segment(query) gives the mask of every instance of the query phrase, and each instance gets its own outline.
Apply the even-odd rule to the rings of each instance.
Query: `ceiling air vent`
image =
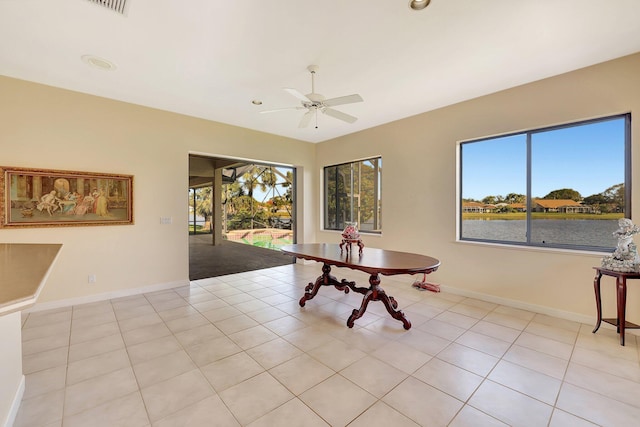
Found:
[[[125,7],[127,0],[87,0],[93,3],[103,6],[120,14],[124,15]]]

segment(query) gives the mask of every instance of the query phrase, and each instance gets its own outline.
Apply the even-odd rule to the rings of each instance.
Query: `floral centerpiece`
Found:
[[[346,225],[342,233],[342,237],[347,240],[357,240],[361,237],[360,236],[357,226],[357,223],[353,222],[345,222]]]
[[[361,256],[364,245],[360,238],[360,234],[358,230],[356,222],[346,222],[344,230],[342,232],[342,241],[339,246],[342,254],[343,248],[346,245],[347,256],[351,251],[351,245],[355,243],[359,248],[359,253]]]

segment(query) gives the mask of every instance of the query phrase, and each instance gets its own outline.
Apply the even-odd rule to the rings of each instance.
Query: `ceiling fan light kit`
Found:
[[[284,90],[296,98],[301,102],[301,106],[262,111],[259,113],[269,113],[288,110],[307,110],[300,120],[298,127],[303,128],[307,127],[314,116],[316,120],[315,128],[317,128],[317,115],[318,111],[329,116],[348,123],[354,123],[358,118],[331,108],[335,106],[361,102],[363,101],[362,96],[355,94],[327,99],[322,95],[315,92],[315,75],[319,68],[317,65],[310,65],[307,68],[311,75],[311,93],[305,95],[293,88],[284,88]]]

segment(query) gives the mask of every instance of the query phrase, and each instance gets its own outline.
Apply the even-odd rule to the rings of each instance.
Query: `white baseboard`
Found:
[[[444,285],[440,285],[442,291],[449,293],[467,297],[498,304],[514,308],[555,317],[562,319],[590,325],[595,325],[596,321],[595,308],[594,306],[594,315],[590,316],[539,305],[527,303],[521,301],[508,299],[471,291],[461,289]],[[634,335],[640,335],[640,330],[633,329],[631,330],[625,330],[625,332]],[[603,322],[600,328],[608,328],[611,326]]]
[[[590,324],[595,322],[595,317],[580,314],[534,304],[526,303],[521,301],[509,299],[461,289],[444,285],[440,285],[442,291],[449,293],[485,301],[533,312],[576,322]]]
[[[67,307],[75,305],[90,303],[147,293],[170,289],[189,285],[189,280],[178,281],[151,285],[135,288],[126,289],[104,293],[55,301],[41,303],[37,303],[32,307],[24,312],[28,313],[40,311]]]
[[[4,427],[13,427],[14,423],[21,404],[25,389],[25,377],[26,376],[22,375],[19,385],[11,405],[10,410],[4,423]]]

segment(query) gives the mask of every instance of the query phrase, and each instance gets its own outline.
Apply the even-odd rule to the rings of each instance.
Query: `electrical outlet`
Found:
[[[172,224],[172,217],[160,217],[160,224]]]
[[[91,284],[95,284],[96,282],[96,275],[94,274],[90,274],[88,277],[88,283]]]

